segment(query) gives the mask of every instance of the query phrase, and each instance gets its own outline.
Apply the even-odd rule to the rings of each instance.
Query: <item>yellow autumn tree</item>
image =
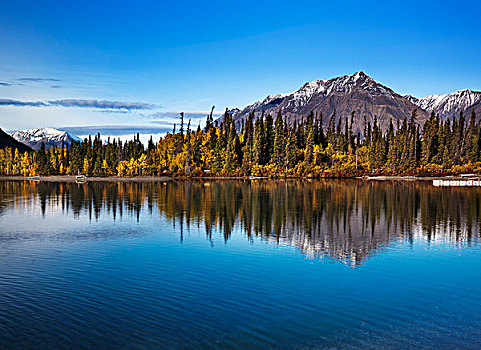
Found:
[[[137,161],[137,169],[138,167],[137,174],[139,175],[143,175],[144,173],[144,171],[147,167],[148,166],[147,161],[147,155],[143,153]]]
[[[28,154],[28,152],[25,152],[21,158],[21,171],[22,175],[27,176],[31,175],[30,174],[30,169],[31,165],[30,162],[30,158]]]
[[[83,173],[86,177],[87,176],[89,175],[90,165],[89,159],[88,158],[84,158],[83,165],[83,169],[82,167]]]
[[[109,165],[108,164],[106,159],[103,159],[102,166],[101,165],[102,172],[104,176],[109,176],[113,175]]]
[[[120,161],[117,166],[117,176],[121,177],[126,176],[128,175],[128,171],[127,173],[129,162],[124,160],[122,161]]]

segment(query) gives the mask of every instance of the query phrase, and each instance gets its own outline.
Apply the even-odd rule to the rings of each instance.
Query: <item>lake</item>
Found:
[[[49,183],[0,181],[0,348],[192,348],[287,348],[374,348],[434,348],[438,349],[481,348],[481,188],[436,188],[429,182],[367,182],[352,180],[334,180],[238,181],[182,181],[142,183]]]

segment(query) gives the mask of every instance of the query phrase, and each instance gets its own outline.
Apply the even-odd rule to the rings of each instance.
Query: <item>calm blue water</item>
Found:
[[[428,183],[367,183],[352,181],[297,181],[283,182],[250,182],[244,181],[105,184],[60,184],[0,182],[0,348],[294,348],[435,348],[440,349],[481,348],[481,254],[479,242],[481,219],[481,190],[476,188],[434,188]]]

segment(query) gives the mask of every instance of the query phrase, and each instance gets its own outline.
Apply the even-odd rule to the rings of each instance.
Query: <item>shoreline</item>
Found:
[[[75,176],[63,175],[55,175],[51,176],[40,176],[36,177],[16,176],[0,176],[0,181],[23,181],[46,182],[57,182],[76,183],[99,182],[165,182],[174,180],[172,177],[164,176],[155,176],[123,177],[88,177],[79,179]]]
[[[164,182],[178,180],[184,181],[189,180],[269,180],[318,179],[347,179],[369,181],[421,181],[444,180],[458,180],[481,179],[481,175],[473,175],[468,177],[464,176],[435,176],[431,177],[423,176],[373,176],[351,177],[334,178],[334,177],[315,178],[301,177],[274,178],[268,177],[249,176],[241,177],[243,176],[230,177],[226,176],[198,177],[181,177],[159,176],[118,177],[111,176],[109,177],[93,177],[77,178],[76,176],[62,175],[53,175],[51,176],[37,176],[33,177],[21,176],[0,176],[0,181],[23,181],[46,182],[59,182],[76,183],[99,182]]]

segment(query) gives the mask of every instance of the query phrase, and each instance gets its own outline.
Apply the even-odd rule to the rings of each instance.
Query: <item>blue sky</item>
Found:
[[[375,79],[401,93],[410,93],[417,96],[450,92],[466,88],[481,90],[481,34],[479,23],[480,3],[475,1],[444,2],[440,1],[348,1],[340,2],[302,1],[298,2],[248,1],[239,2],[215,1],[1,1],[0,22],[0,127],[8,130],[49,126],[140,125],[163,128],[170,127],[171,117],[180,111],[201,112],[192,116],[197,119],[214,104],[219,112],[228,107],[242,107],[270,94],[296,90],[307,81],[330,78],[363,70]],[[32,104],[40,101],[45,107]],[[141,108],[131,108],[133,102]]]

